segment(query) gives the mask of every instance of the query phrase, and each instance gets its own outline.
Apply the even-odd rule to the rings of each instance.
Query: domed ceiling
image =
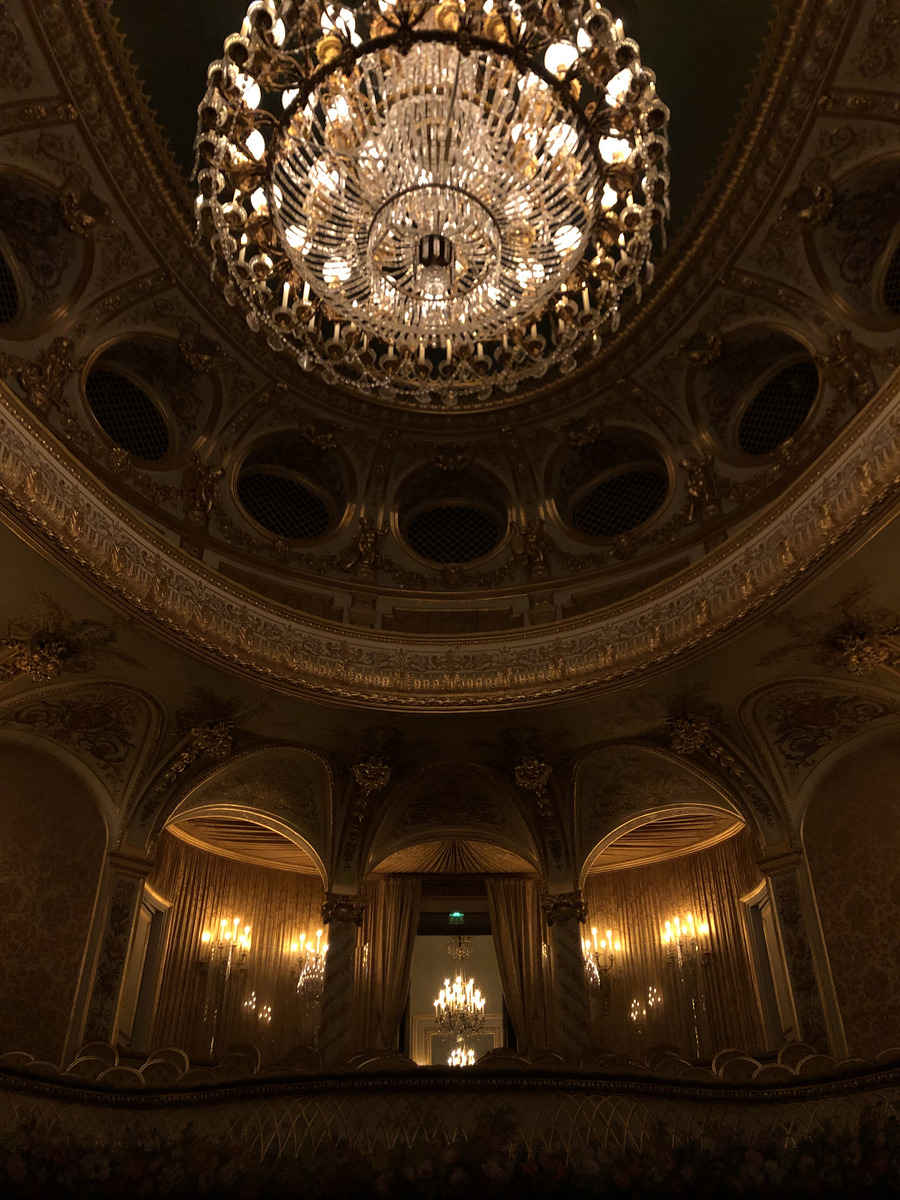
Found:
[[[891,415],[897,363],[896,231],[900,224],[900,169],[884,126],[853,124],[854,88],[866,80],[878,38],[848,3],[693,3],[689,10],[651,0],[627,0],[616,7],[671,109],[672,216],[667,249],[658,248],[656,283],[598,355],[573,373],[441,411],[337,388],[270,350],[210,282],[208,258],[194,240],[188,170],[207,65],[242,18],[243,6],[72,2],[52,11],[44,31],[53,73],[67,79],[73,99],[36,134],[18,137],[16,162],[0,173],[0,287],[10,480],[23,522],[63,554],[71,567],[193,652],[285,691],[412,710],[516,706],[598,692],[706,646],[839,554],[894,486]],[[50,94],[49,68],[34,60],[27,92]],[[878,217],[865,240],[854,217],[874,195]]]

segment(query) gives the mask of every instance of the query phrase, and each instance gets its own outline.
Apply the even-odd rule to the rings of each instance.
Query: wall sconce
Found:
[[[711,955],[709,943],[710,927],[706,921],[695,922],[692,914],[688,913],[684,919],[677,917],[670,921],[666,921],[662,931],[662,941],[666,949],[670,965],[675,966],[680,972],[686,966],[692,966],[698,963],[704,967],[708,965]]]
[[[235,916],[230,922],[224,918],[220,921],[216,934],[205,929],[201,935],[201,946],[199,964],[204,974],[212,968],[223,970],[227,978],[233,969],[244,969],[252,942],[250,924],[241,925],[241,918]]]
[[[604,1015],[608,1016],[611,989],[611,977],[615,968],[616,958],[622,951],[621,939],[614,938],[611,930],[607,930],[605,937],[598,937],[598,928],[591,928],[591,938],[582,938],[583,953],[585,970],[588,983],[598,989],[603,1001]]]

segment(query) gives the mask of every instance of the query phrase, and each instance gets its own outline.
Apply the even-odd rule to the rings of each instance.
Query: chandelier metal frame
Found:
[[[388,400],[449,407],[488,400],[496,387],[511,394],[554,369],[569,374],[618,327],[623,299],[653,278],[652,239],[668,215],[667,108],[657,97],[654,74],[641,64],[639,49],[605,8],[586,0],[341,0],[253,0],[240,32],[226,39],[223,57],[210,65],[196,142],[197,228],[214,253],[213,277],[275,351],[286,351],[324,378]]]

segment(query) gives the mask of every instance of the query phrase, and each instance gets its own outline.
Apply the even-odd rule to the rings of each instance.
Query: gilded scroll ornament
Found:
[[[576,920],[580,923],[585,923],[587,915],[587,906],[580,890],[575,890],[567,893],[553,895],[547,894],[542,897],[542,908],[548,927],[557,924],[563,924],[569,921]]]
[[[60,403],[65,385],[77,368],[73,355],[73,344],[69,339],[57,337],[32,360],[0,353],[0,374],[14,377],[29,403],[39,410],[51,409]]]
[[[898,650],[886,640],[886,636],[869,632],[851,631],[842,634],[835,639],[835,643],[843,658],[848,670],[855,675],[864,675],[869,674],[880,668],[897,666],[898,660]]]
[[[546,799],[547,786],[552,772],[552,766],[533,755],[527,755],[519,760],[514,769],[514,776],[517,786],[536,793],[539,803]]]
[[[332,892],[326,892],[322,908],[322,922],[326,925],[336,922],[348,923],[357,926],[361,926],[365,910],[365,901],[362,897],[345,895]]]
[[[358,787],[367,799],[373,792],[381,790],[387,786],[391,777],[391,768],[381,757],[371,756],[362,761],[352,764],[351,769]]]
[[[72,655],[72,648],[65,640],[48,635],[36,634],[27,639],[9,637],[0,642],[0,646],[11,652],[11,657],[0,664],[0,678],[10,680],[24,676],[35,682],[43,683],[55,678],[63,671],[66,662]]]
[[[364,579],[374,578],[375,573],[382,565],[382,545],[387,532],[387,525],[376,529],[368,518],[362,517],[353,544],[344,551],[339,560],[341,568],[347,572],[352,572],[357,578]]]
[[[202,758],[217,760],[224,759],[232,752],[235,728],[231,722],[220,721],[215,723],[196,726],[189,731],[187,742],[167,768],[160,782],[160,791],[171,786],[194,764]]]

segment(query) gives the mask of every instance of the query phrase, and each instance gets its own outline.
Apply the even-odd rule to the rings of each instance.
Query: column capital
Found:
[[[326,892],[322,908],[322,920],[326,925],[332,922],[342,922],[360,926],[365,912],[365,901],[363,897],[330,892]]]
[[[565,923],[572,920],[584,923],[587,915],[586,903],[580,890],[575,890],[567,893],[553,894],[545,894],[542,898],[542,907],[548,926]]]

